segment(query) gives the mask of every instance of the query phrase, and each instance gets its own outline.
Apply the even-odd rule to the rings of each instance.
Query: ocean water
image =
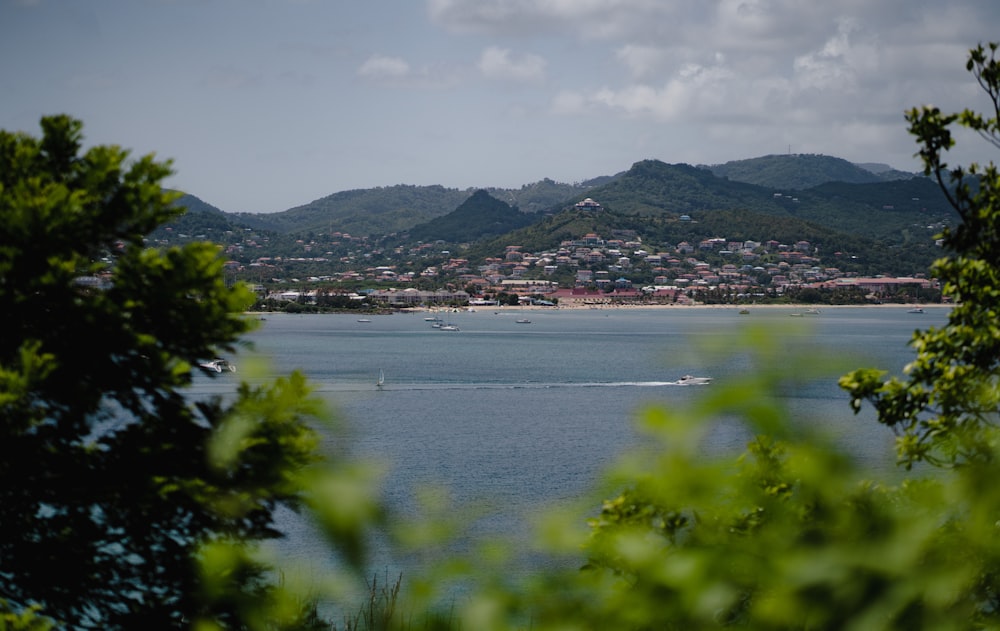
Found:
[[[647,406],[675,408],[749,370],[761,370],[743,352],[726,353],[746,327],[767,326],[772,333],[769,361],[782,362],[790,351],[806,348],[822,377],[810,378],[781,393],[795,422],[819,424],[873,469],[893,468],[892,435],[876,423],[871,409],[855,417],[835,379],[849,368],[873,366],[897,373],[914,357],[907,344],[915,329],[945,324],[948,310],[928,307],[923,315],[910,314],[905,307],[824,309],[819,315],[788,317],[801,309],[766,308],[741,316],[735,308],[667,308],[663,309],[495,310],[440,314],[461,329],[453,332],[432,328],[424,313],[371,316],[369,323],[349,314],[311,315],[269,314],[249,339],[254,347],[235,359],[239,365],[256,355],[267,360],[266,377],[302,370],[339,419],[345,431],[329,434],[327,449],[385,462],[384,500],[402,515],[413,509],[414,491],[429,486],[446,489],[457,510],[474,506],[479,511],[475,530],[483,535],[524,533],[532,511],[589,493],[613,460],[640,439],[634,427],[637,414]],[[282,515],[289,553],[313,560],[321,547],[307,525],[293,515]],[[708,449],[741,452],[750,433],[737,419],[721,419],[710,435]],[[224,392],[241,373],[197,382],[195,392]],[[411,570],[407,562],[376,551],[373,567]],[[713,377],[710,386],[679,386],[672,383],[685,374]],[[841,366],[823,354],[833,350],[846,362]],[[386,374],[383,388],[374,386],[380,369]]]

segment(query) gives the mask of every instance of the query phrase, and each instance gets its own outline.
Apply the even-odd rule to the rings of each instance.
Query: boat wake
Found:
[[[603,382],[421,382],[389,381],[377,382],[355,380],[331,381],[313,380],[311,384],[313,392],[328,393],[348,393],[372,391],[386,392],[433,391],[533,390],[586,388],[661,388],[682,387],[690,385],[679,381],[625,381]],[[230,392],[235,388],[216,383],[196,385],[191,391],[196,394],[224,394]]]
[[[620,382],[530,382],[508,383],[411,383],[401,382],[385,383],[380,389],[384,391],[437,391],[460,390],[517,390],[528,389],[532,390],[578,388],[624,388],[635,387],[642,388],[680,386],[684,384],[672,381],[624,381]],[[358,383],[346,383],[337,383],[317,384],[313,391],[349,391],[370,390],[371,386]]]

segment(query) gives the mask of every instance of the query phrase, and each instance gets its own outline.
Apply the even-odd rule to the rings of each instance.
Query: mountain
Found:
[[[254,228],[286,233],[346,233],[356,236],[378,236],[403,231],[453,210],[468,197],[468,192],[437,186],[396,185],[396,186],[361,189],[339,192],[282,212],[265,214],[237,213],[238,220]]]
[[[787,243],[806,239],[827,252],[851,251],[857,266],[886,261],[884,269],[910,273],[925,267],[940,254],[932,238],[944,224],[953,224],[958,218],[936,185],[927,178],[883,182],[859,183],[828,182],[793,194],[719,177],[706,168],[648,160],[640,162],[611,182],[586,192],[604,208],[596,211],[575,208],[573,199],[538,223],[476,247],[468,258],[502,250],[504,244],[521,245],[526,252],[557,249],[562,241],[578,239],[586,233],[596,233],[607,239],[617,235],[639,235],[644,243],[655,245],[685,241],[695,243],[714,236],[737,241],[772,239]]]
[[[347,233],[356,236],[376,237],[405,231],[452,211],[466,200],[474,191],[447,188],[438,185],[430,186],[398,185],[340,192],[282,212],[265,214],[241,213],[236,215],[240,222],[255,228],[283,232]],[[539,212],[587,190],[593,183],[565,184],[545,179],[516,189],[485,188],[490,195],[525,212]]]
[[[910,179],[921,174],[897,170],[889,165],[881,163],[856,163],[856,166],[867,170],[879,176],[879,178],[886,181],[906,179]]]
[[[913,176],[892,169],[886,165],[870,165],[878,171],[854,164],[840,158],[813,154],[777,154],[743,160],[731,161],[724,164],[704,167],[716,175],[736,181],[783,190],[801,190],[829,182],[862,183],[873,183]]]
[[[467,242],[504,234],[535,222],[539,215],[523,213],[519,210],[493,197],[486,190],[478,190],[452,212],[409,229],[410,240],[426,242],[440,240],[448,242]]]
[[[713,168],[648,160],[638,162],[625,172],[576,184],[561,184],[547,179],[516,189],[486,189],[463,191],[437,186],[399,186],[341,192],[287,211],[267,215],[227,214],[191,196],[181,200],[192,210],[170,228],[195,238],[200,234],[221,242],[217,230],[243,234],[246,226],[262,233],[253,247],[258,256],[290,256],[304,249],[304,244],[325,243],[324,252],[340,251],[338,243],[350,244],[372,239],[396,247],[441,240],[470,259],[501,254],[505,245],[522,245],[525,251],[542,251],[593,232],[612,239],[615,235],[636,235],[645,243],[693,242],[712,237],[740,240],[807,240],[822,244],[824,251],[848,251],[864,259],[879,256],[916,271],[938,255],[933,239],[943,226],[956,224],[958,217],[934,182],[924,176],[884,180],[878,175],[839,159],[822,156],[766,156],[758,159],[727,163],[728,175],[719,176]],[[779,168],[787,168],[789,184],[754,184],[736,178],[768,181]],[[601,205],[604,211],[579,210],[574,204],[589,196]],[[532,212],[523,212],[519,199],[531,204]],[[862,181],[835,181],[835,176]],[[357,256],[353,249],[340,256]],[[821,183],[796,189],[814,180]]]
[[[201,235],[205,238],[233,229],[233,222],[231,216],[217,208],[192,195],[183,193],[172,205],[185,207],[188,211],[165,225],[158,227],[151,236],[155,238],[163,237],[172,232],[190,235]]]
[[[659,171],[651,165],[665,164],[655,160],[638,162],[627,172],[572,184],[559,183],[547,178],[515,189],[483,188],[493,197],[526,213],[555,213],[566,205],[600,190],[601,203],[641,214],[643,209],[687,213],[705,208],[744,208],[799,216],[804,205],[842,226],[851,220],[846,217],[859,210],[852,195],[841,196],[853,201],[838,209],[831,208],[827,193],[816,187],[833,182],[852,184],[877,184],[889,181],[910,181],[914,176],[877,164],[869,164],[867,169],[839,158],[819,155],[772,155],[711,166],[675,165],[671,172]],[[226,215],[237,224],[284,234],[310,234],[345,233],[357,237],[378,237],[406,232],[453,211],[474,193],[473,189],[460,190],[436,186],[397,185],[339,192],[281,212],[264,214],[238,213]],[[788,200],[772,199],[774,192],[792,193]],[[199,203],[187,204],[197,211],[204,202],[190,196]],[[798,208],[791,208],[791,197],[798,197]],[[627,173],[629,181],[625,184],[618,183]]]

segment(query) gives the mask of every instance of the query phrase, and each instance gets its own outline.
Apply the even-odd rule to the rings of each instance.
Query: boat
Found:
[[[372,322],[372,320],[368,318],[359,318],[357,321],[361,323],[368,323]]]
[[[917,307],[908,310],[908,313],[915,314],[923,314],[924,312],[923,308]]]
[[[236,368],[235,364],[225,359],[217,358],[211,361],[199,364],[199,366],[207,370],[219,373],[223,372],[225,370],[232,372],[236,372]]]
[[[521,318],[516,320],[516,323],[521,324],[530,324],[532,320],[525,318]]]
[[[740,308],[739,314],[744,315],[748,314],[750,313],[749,309],[745,308],[741,309]]]
[[[697,377],[690,375],[685,375],[675,382],[676,385],[707,385],[711,383],[712,377]]]
[[[805,314],[810,315],[816,315],[820,314],[820,310],[817,308],[807,308],[804,312]]]
[[[380,368],[377,379],[375,384],[378,389],[383,387],[385,378],[383,369]]]
[[[458,326],[451,324],[447,324],[442,326],[441,327],[440,325],[439,330],[444,331],[458,331],[460,330]]]

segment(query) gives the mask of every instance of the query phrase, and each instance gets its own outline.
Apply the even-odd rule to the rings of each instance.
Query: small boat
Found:
[[[357,321],[361,323],[368,323],[372,322],[372,320],[368,318],[359,318]]]
[[[451,324],[448,324],[441,326],[438,328],[442,331],[458,331],[460,330],[458,326]]]
[[[383,369],[380,368],[377,379],[375,384],[377,388],[381,388],[384,384],[385,378]]]
[[[909,310],[908,309],[908,313],[915,314],[923,314],[924,312],[923,308],[917,307]]]
[[[820,314],[820,310],[817,308],[807,308],[804,313],[807,315],[816,315]]]
[[[748,314],[750,313],[749,309],[745,308],[741,309],[740,308],[739,314],[744,315]]]
[[[792,313],[788,315],[791,317],[804,317],[803,313],[795,312],[797,313]]]
[[[236,365],[223,358],[217,358],[211,361],[199,364],[199,366],[207,370],[219,373],[223,372],[225,370],[232,372],[236,372]]]
[[[516,323],[521,324],[530,324],[532,320],[525,318],[521,318],[516,320]]]
[[[690,375],[685,375],[675,382],[676,385],[707,385],[711,383],[712,377],[697,377]]]

